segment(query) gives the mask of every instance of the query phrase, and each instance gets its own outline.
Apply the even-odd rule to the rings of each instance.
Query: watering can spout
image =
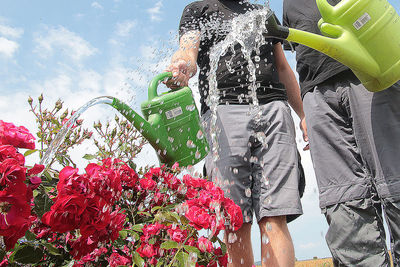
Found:
[[[148,140],[153,147],[156,145],[160,149],[164,150],[166,146],[163,141],[157,139],[157,133],[156,128],[151,123],[141,116],[125,103],[116,98],[112,98],[114,99],[110,105],[120,112],[144,137],[144,138]]]
[[[342,0],[335,6],[330,5],[326,0],[316,0],[322,19],[317,23],[322,35],[316,34],[282,26],[278,24],[272,11],[267,16],[267,31],[266,35],[305,45],[321,52],[349,67],[369,91],[375,92],[383,90],[400,80],[400,50],[398,46],[400,42],[400,17],[391,5],[386,0]]]

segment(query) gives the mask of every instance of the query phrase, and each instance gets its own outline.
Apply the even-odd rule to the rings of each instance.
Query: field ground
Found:
[[[296,261],[295,263],[295,267],[331,267],[335,266],[333,264],[332,258],[320,258],[322,259],[314,258],[316,259],[306,260]],[[391,258],[391,254],[389,250],[390,259]],[[391,263],[391,267],[393,267],[393,263]],[[261,265],[257,265],[257,267],[261,267]]]

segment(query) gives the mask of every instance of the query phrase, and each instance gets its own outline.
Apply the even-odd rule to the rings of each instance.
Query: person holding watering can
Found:
[[[229,21],[241,14],[263,7],[246,1],[224,0],[205,0],[191,3],[184,9],[179,28],[180,38],[179,48],[173,56],[167,71],[172,72],[174,77],[166,82],[167,86],[174,88],[187,85],[190,78],[196,74],[199,66],[199,86],[202,118],[210,145],[214,142],[218,143],[218,156],[216,160],[210,154],[206,159],[206,173],[242,209],[244,224],[237,232],[227,228],[225,235],[225,242],[228,248],[229,260],[228,266],[252,266],[254,262],[250,235],[253,212],[255,213],[262,237],[262,266],[293,266],[295,261],[293,244],[286,223],[302,214],[299,188],[304,187],[304,178],[295,141],[295,131],[288,102],[300,117],[302,129],[305,129],[304,118],[300,96],[300,90],[293,72],[287,62],[280,41],[269,38],[260,48],[260,53],[252,56],[252,62],[259,62],[256,72],[258,108],[257,115],[251,109],[252,100],[240,97],[248,94],[250,81],[247,65],[239,44],[234,44],[234,52],[230,51],[221,56],[216,73],[219,100],[216,112],[216,126],[212,121],[213,114],[206,102],[209,91],[210,51],[216,44],[223,41],[229,32]],[[211,138],[211,127],[216,127],[217,135],[215,139]],[[257,133],[266,137],[263,143],[256,137]],[[228,59],[232,64],[229,69],[225,63]],[[254,118],[261,112],[260,120]]]
[[[297,67],[306,118],[310,148],[312,158],[319,190],[320,207],[329,225],[326,240],[333,257],[334,266],[391,266],[385,238],[384,220],[386,220],[389,230],[394,265],[399,266],[400,252],[400,86],[398,82],[384,91],[374,93],[368,92],[350,69],[325,55],[304,45],[295,45]],[[293,28],[319,34],[318,22],[321,17],[315,0],[283,0],[283,25]],[[336,0],[328,2],[334,5],[341,1]],[[289,45],[284,48],[290,49]]]

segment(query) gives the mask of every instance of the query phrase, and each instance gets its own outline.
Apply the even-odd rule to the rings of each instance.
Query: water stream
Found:
[[[73,127],[80,116],[83,113],[89,108],[98,104],[111,104],[113,101],[113,97],[107,96],[102,96],[93,99],[88,102],[77,110],[71,117],[62,127],[49,146],[40,162],[40,164],[47,166],[51,161],[54,157],[57,152],[59,147],[64,141],[66,136],[71,128]]]

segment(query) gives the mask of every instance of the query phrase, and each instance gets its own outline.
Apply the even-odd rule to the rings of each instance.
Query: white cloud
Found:
[[[46,57],[53,54],[56,49],[61,53],[74,61],[78,63],[85,58],[94,55],[98,50],[85,40],[77,34],[68,30],[62,26],[59,26],[54,28],[50,28],[42,35],[36,37],[34,41],[36,42],[36,46],[35,51],[41,55],[41,56]]]
[[[12,38],[20,38],[24,32],[24,30],[20,28],[15,28],[4,25],[0,25],[0,34],[7,37]]]
[[[79,73],[79,77],[78,88],[85,90],[89,90],[97,92],[101,90],[101,88],[102,76],[98,73],[92,70],[88,70],[86,71],[82,71]]]
[[[2,54],[6,57],[11,58],[17,50],[19,46],[17,42],[9,40],[3,37],[0,37],[0,54]]]
[[[161,17],[160,16],[162,12],[161,13],[161,9],[163,5],[162,0],[161,0],[157,2],[154,7],[147,9],[147,11],[150,15],[151,20],[154,21],[161,21]]]
[[[121,22],[117,23],[116,28],[116,33],[118,36],[125,37],[129,36],[130,33],[132,29],[136,26],[137,22],[133,20],[128,20]]]
[[[313,249],[320,245],[318,242],[318,244],[316,243],[310,242],[305,244],[301,244],[298,246],[302,249]]]
[[[100,9],[103,10],[104,9],[102,5],[95,1],[96,2],[92,2],[91,6],[96,9]]]

